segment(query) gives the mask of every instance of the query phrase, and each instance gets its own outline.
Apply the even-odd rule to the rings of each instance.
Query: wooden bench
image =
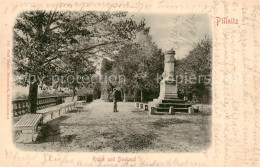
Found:
[[[42,114],[43,116],[43,123],[45,123],[50,121],[61,116],[62,114],[62,110],[65,114],[66,113],[70,111],[75,108],[75,102],[73,102],[71,103],[58,105],[58,106],[51,107],[40,110],[37,111],[38,114]]]
[[[33,140],[33,139],[35,131],[38,131],[38,125],[39,123],[42,119],[42,114],[26,114],[14,125],[14,129],[15,131],[32,130],[32,142]]]
[[[54,114],[56,114],[56,116],[60,117],[62,113],[60,112],[64,111],[64,113],[65,113],[75,108],[75,102],[74,102],[67,104],[63,104],[58,106],[47,108],[40,110],[38,110],[36,114],[25,114],[14,126],[14,130],[15,132],[19,131],[28,130],[32,130],[32,142],[33,140],[35,131],[38,131],[38,126],[39,122],[44,123],[45,123],[55,118]],[[50,115],[50,120],[46,120],[45,118],[49,115]]]

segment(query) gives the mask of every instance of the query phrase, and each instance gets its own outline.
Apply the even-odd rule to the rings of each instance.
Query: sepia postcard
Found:
[[[49,1],[17,0],[1,1],[0,13],[1,58],[0,83],[1,98],[0,103],[0,167],[37,167],[41,166],[68,167],[111,167],[144,167],[149,166],[166,167],[192,167],[225,166],[229,167],[244,166],[260,166],[260,89],[260,30],[260,5],[258,0],[241,1],[235,0],[210,1],[172,0],[84,0],[67,1],[55,0]]]

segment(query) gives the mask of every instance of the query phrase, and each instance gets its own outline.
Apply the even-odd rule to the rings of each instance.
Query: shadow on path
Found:
[[[70,143],[76,136],[77,135],[71,135],[61,136],[60,127],[61,122],[62,122],[70,117],[68,116],[62,116],[58,118],[51,121],[44,125],[43,126],[39,133],[39,134],[35,142],[33,143],[38,144],[48,142],[60,142],[61,145],[66,145]]]

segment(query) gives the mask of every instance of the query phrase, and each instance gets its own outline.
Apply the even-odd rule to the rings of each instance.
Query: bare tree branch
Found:
[[[111,42],[106,42],[91,46],[87,48],[80,50],[75,50],[75,52],[81,52],[79,53],[85,52],[92,49],[96,48],[100,46],[104,46],[107,45],[120,43],[120,41],[113,41]]]

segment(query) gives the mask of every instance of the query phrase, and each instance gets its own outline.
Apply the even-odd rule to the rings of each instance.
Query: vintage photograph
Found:
[[[12,96],[13,142],[17,148],[24,151],[47,152],[103,152],[134,153],[138,152],[171,153],[188,153],[199,152],[211,148],[212,117],[212,37],[209,17],[205,14],[174,14],[86,11],[52,11],[39,10],[35,11],[25,11],[17,15],[13,28],[12,73]]]

